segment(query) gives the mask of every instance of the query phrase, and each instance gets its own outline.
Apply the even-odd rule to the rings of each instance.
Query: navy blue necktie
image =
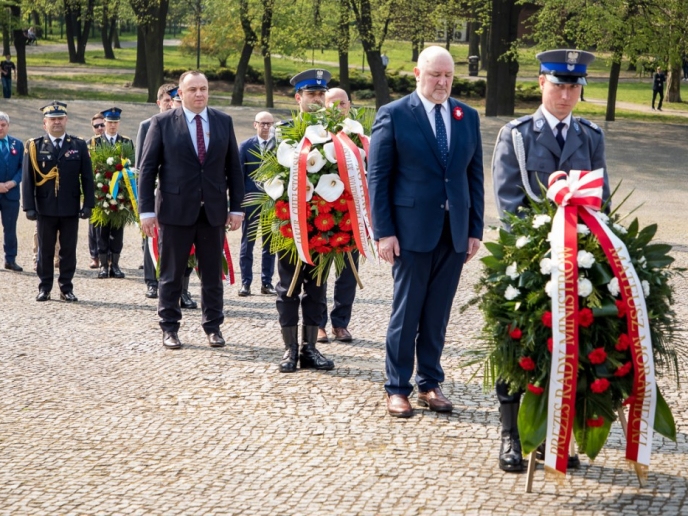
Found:
[[[446,128],[444,122],[441,111],[442,105],[437,103],[435,106],[435,122],[436,136],[442,162],[445,168],[448,162],[448,155],[449,153]]]
[[[562,122],[561,122],[556,125],[557,131],[556,140],[558,143],[560,147],[562,150],[565,144],[565,140],[563,136],[563,130],[566,126],[566,124]]]

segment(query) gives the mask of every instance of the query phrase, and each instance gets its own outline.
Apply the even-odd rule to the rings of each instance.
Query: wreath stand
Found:
[[[526,493],[532,493],[532,488],[534,476],[537,465],[536,453],[533,451],[528,456],[528,463],[525,490]],[[625,438],[627,435],[627,421],[622,408],[617,413],[619,422],[621,426]],[[645,487],[647,483],[646,479],[641,474],[640,468],[638,464],[634,464],[634,468],[641,488]],[[569,454],[574,456],[576,453],[576,449],[574,439],[571,438]]]

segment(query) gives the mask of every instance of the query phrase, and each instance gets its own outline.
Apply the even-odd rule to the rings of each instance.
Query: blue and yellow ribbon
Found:
[[[126,189],[129,194],[135,216],[138,220],[137,194],[136,181],[136,172],[131,167],[131,161],[126,158],[121,159],[122,171],[115,171],[110,182],[110,194],[113,199],[117,199],[119,188],[120,179],[122,179]]]

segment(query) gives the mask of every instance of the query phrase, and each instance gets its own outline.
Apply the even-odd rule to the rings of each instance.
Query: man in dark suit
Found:
[[[10,119],[6,113],[0,111],[0,213],[4,237],[5,268],[20,273],[23,269],[16,262],[18,246],[16,228],[19,211],[20,191],[18,187],[22,177],[22,166],[24,151],[23,142],[9,135]]]
[[[181,317],[180,300],[184,272],[187,266],[191,245],[195,246],[201,280],[202,325],[211,346],[220,348],[226,344],[219,328],[224,319],[223,308],[222,255],[225,224],[232,230],[239,229],[244,216],[241,205],[244,197],[244,183],[239,160],[237,144],[231,117],[220,111],[208,107],[208,80],[200,71],[189,71],[180,76],[179,90],[183,106],[154,116],[146,137],[140,163],[139,198],[141,226],[146,236],[153,237],[157,226],[160,243],[160,266],[158,312],[163,333],[163,346],[176,350],[182,346],[177,334]]]
[[[346,260],[345,265],[340,274],[336,277],[333,292],[334,307],[329,315],[332,325],[332,334],[334,339],[341,342],[351,342],[353,337],[347,328],[351,318],[354,300],[356,295],[357,281],[353,270]],[[344,115],[348,115],[351,105],[347,92],[340,88],[331,88],[326,93],[325,100],[327,108],[336,106]],[[325,297],[322,309],[323,314],[318,333],[318,342],[330,342],[325,329],[328,321],[327,300]],[[352,254],[354,266],[358,268],[360,254],[355,250]]]
[[[126,276],[119,267],[120,254],[123,248],[124,226],[116,227],[109,223],[99,227],[97,232],[98,244],[98,253],[100,264],[100,270],[97,278],[104,279],[109,277],[121,279]],[[122,110],[116,106],[104,111],[105,129],[104,133],[95,138],[95,147],[105,146],[114,148],[119,145],[121,158],[127,158],[133,162],[135,158],[133,141],[128,137],[122,135],[118,133]]]
[[[440,362],[450,312],[463,264],[477,254],[482,236],[484,197],[482,151],[478,114],[475,110],[450,98],[454,69],[453,57],[444,48],[433,46],[425,49],[420,55],[415,70],[417,91],[380,109],[372,130],[368,173],[372,218],[380,257],[393,265],[394,288],[392,311],[386,339],[386,397],[388,414],[397,417],[412,417],[413,410],[408,398],[413,390],[410,380],[417,355],[418,402],[434,411],[447,412],[452,410],[452,405],[439,388],[445,377]]]
[[[250,176],[260,165],[260,159],[255,154],[262,155],[275,147],[275,142],[272,132],[274,121],[272,114],[264,110],[255,116],[254,127],[256,135],[242,142],[239,148],[240,157],[246,193],[262,191]],[[253,252],[255,241],[250,235],[251,230],[257,223],[260,213],[260,206],[252,206],[247,213],[242,225],[242,234],[240,256],[240,266],[242,281],[242,285],[237,295],[242,297],[251,295],[250,287],[253,279]],[[275,256],[270,253],[269,246],[261,245],[261,294],[276,295],[272,282],[275,266]]]
[[[76,267],[76,250],[79,218],[89,219],[95,200],[92,166],[87,144],[80,138],[66,134],[67,114],[67,105],[56,101],[42,108],[47,134],[28,140],[23,161],[22,196],[24,209],[28,220],[37,220],[38,250],[37,272],[40,279],[39,290],[36,301],[49,301],[54,277],[53,259],[59,232],[59,272],[58,283],[61,291],[60,299],[70,302],[79,301],[74,294],[72,281]],[[80,210],[80,199],[83,193],[83,206]]]

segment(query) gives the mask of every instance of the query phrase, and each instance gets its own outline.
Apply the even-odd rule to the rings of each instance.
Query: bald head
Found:
[[[272,114],[266,111],[261,112],[257,113],[254,119],[254,128],[256,131],[257,136],[258,136],[264,140],[268,140],[270,136],[271,129],[274,124],[274,119]]]
[[[327,91],[325,99],[327,107],[331,107],[335,105],[344,115],[348,115],[351,106],[348,95],[346,91],[340,88],[332,88]]]
[[[447,100],[451,93],[454,73],[454,63],[452,55],[444,48],[437,46],[429,46],[420,53],[417,65],[414,69],[414,73],[417,83],[417,91],[426,99],[437,104],[441,104]]]

